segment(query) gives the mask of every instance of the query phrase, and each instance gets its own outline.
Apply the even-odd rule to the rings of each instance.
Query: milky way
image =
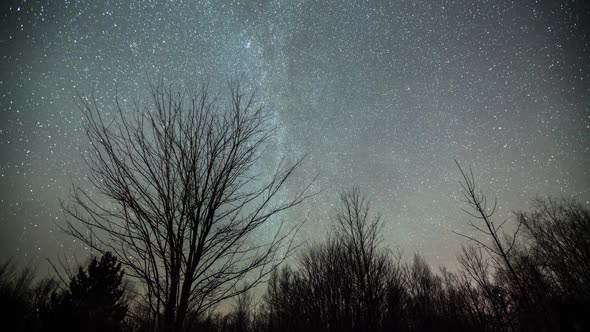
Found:
[[[419,252],[436,265],[452,265],[462,240],[451,231],[466,229],[467,216],[461,211],[459,176],[453,159],[472,166],[483,189],[499,201],[498,219],[509,218],[514,210],[526,209],[535,195],[572,196],[590,205],[590,43],[588,6],[581,1],[215,1],[2,1],[0,13],[0,257],[28,261],[85,252],[71,239],[62,234],[55,225],[64,221],[58,200],[67,198],[71,183],[83,183],[88,171],[81,157],[88,149],[88,140],[84,138],[82,117],[73,100],[77,93],[93,93],[107,110],[116,92],[129,100],[145,97],[147,79],[160,74],[172,80],[196,85],[208,79],[222,97],[225,79],[243,72],[246,84],[273,113],[273,120],[281,127],[269,151],[275,158],[308,156],[297,177],[308,179],[317,176],[314,187],[322,192],[283,218],[309,220],[298,235],[298,240],[319,240],[324,236],[340,191],[357,184],[372,202],[372,210],[383,213],[385,244],[409,254]]]

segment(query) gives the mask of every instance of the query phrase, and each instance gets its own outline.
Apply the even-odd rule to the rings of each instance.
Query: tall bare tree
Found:
[[[468,204],[472,211],[464,210],[467,214],[476,219],[481,221],[480,225],[470,221],[469,224],[473,229],[491,239],[491,245],[473,236],[455,232],[457,234],[463,236],[476,243],[479,248],[487,252],[498,268],[506,268],[516,284],[522,293],[527,294],[520,280],[510,256],[515,246],[521,223],[518,223],[516,230],[507,243],[502,240],[502,228],[508,219],[499,224],[494,223],[492,219],[497,206],[497,201],[495,198],[493,205],[488,205],[487,197],[477,186],[473,172],[470,167],[468,173],[462,169],[458,161],[455,161],[462,177],[461,185],[464,202]]]
[[[385,309],[388,277],[394,272],[392,260],[388,258],[387,252],[380,248],[381,239],[381,232],[383,225],[380,214],[370,215],[370,202],[360,191],[359,187],[355,187],[342,193],[340,197],[340,206],[333,221],[334,233],[339,244],[345,248],[347,268],[351,271],[356,301],[354,310],[355,320],[355,330],[374,330],[381,323]]]
[[[151,325],[165,331],[178,331],[190,325],[187,313],[194,317],[222,301],[248,289],[235,287],[247,275],[250,288],[262,281],[286,256],[291,249],[292,237],[296,228],[283,226],[264,244],[252,240],[252,234],[270,219],[301,202],[307,197],[309,185],[287,200],[278,196],[302,159],[290,163],[282,159],[276,169],[267,176],[255,173],[256,165],[261,161],[263,148],[277,129],[271,123],[269,110],[257,104],[253,94],[243,94],[239,80],[229,80],[229,96],[227,105],[210,96],[207,83],[195,92],[159,79],[150,88],[152,107],[143,107],[138,101],[128,112],[116,97],[114,114],[107,115],[94,97],[81,96],[76,100],[86,120],[85,131],[91,143],[90,154],[85,158],[90,170],[89,179],[94,188],[90,190],[81,186],[73,186],[70,204],[61,204],[71,218],[63,229],[94,249],[103,252],[109,250],[116,254],[130,276],[139,280],[144,287],[141,296],[149,306]]]
[[[487,197],[478,186],[471,168],[466,172],[460,165],[459,161],[454,160],[462,176],[461,184],[464,201],[471,209],[463,211],[480,222],[469,221],[469,225],[477,232],[486,237],[488,241],[483,241],[473,235],[467,235],[456,232],[455,233],[464,237],[476,244],[471,250],[465,249],[459,257],[460,262],[468,274],[472,276],[486,294],[492,305],[496,317],[502,317],[500,310],[504,310],[506,306],[498,303],[500,296],[498,287],[490,287],[487,278],[488,259],[492,261],[497,276],[502,276],[511,286],[515,291],[511,296],[512,300],[520,302],[518,308],[527,315],[531,314],[532,304],[529,293],[518,270],[518,264],[515,260],[516,255],[515,251],[518,237],[522,222],[518,222],[515,230],[511,236],[502,234],[502,229],[508,220],[508,218],[498,224],[491,220],[497,208],[497,200],[494,199],[493,205],[488,205]],[[487,252],[487,257],[482,256],[482,252]]]

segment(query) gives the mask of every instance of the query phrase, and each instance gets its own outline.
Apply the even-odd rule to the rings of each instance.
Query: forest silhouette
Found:
[[[78,105],[86,120],[85,131],[92,145],[86,160],[93,191],[102,194],[101,201],[85,187],[74,186],[70,199],[61,202],[70,220],[59,227],[100,254],[75,270],[53,265],[57,274],[37,281],[33,268],[20,268],[10,260],[0,265],[0,304],[6,331],[411,331],[589,331],[590,327],[590,209],[573,199],[535,198],[532,209],[515,213],[509,232],[494,217],[496,201],[484,195],[472,170],[457,164],[466,215],[473,233],[457,233],[457,240],[468,238],[457,257],[459,269],[451,272],[444,268],[434,271],[418,253],[410,260],[384,246],[381,231],[385,222],[381,215],[371,210],[369,198],[356,186],[342,192],[326,240],[295,247],[293,241],[301,222],[283,222],[267,243],[252,243],[249,238],[265,224],[313,196],[310,183],[278,200],[304,159],[282,160],[274,171],[259,176],[253,169],[263,161],[262,151],[277,129],[271,122],[271,113],[257,103],[254,94],[244,94],[239,79],[229,80],[227,104],[210,96],[207,83],[196,92],[160,79],[150,85],[151,109],[138,105],[128,111],[115,99],[115,111],[107,114],[91,96],[78,96]]]

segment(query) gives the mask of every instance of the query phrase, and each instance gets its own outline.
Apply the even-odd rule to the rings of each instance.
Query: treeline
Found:
[[[340,206],[333,219],[332,228],[325,242],[310,244],[299,251],[294,262],[274,271],[262,296],[256,297],[250,292],[243,292],[233,300],[230,311],[225,313],[213,310],[205,314],[189,315],[190,330],[250,332],[279,331],[590,331],[590,212],[588,208],[572,200],[537,199],[532,211],[517,213],[516,227],[511,236],[500,236],[500,225],[494,226],[482,195],[474,191],[470,197],[470,189],[474,184],[466,181],[466,197],[481,222],[471,224],[486,237],[476,238],[458,254],[459,270],[455,272],[445,270],[435,271],[417,254],[409,262],[381,245],[381,217],[371,213],[368,200],[356,189],[342,193]],[[4,326],[13,331],[144,331],[153,329],[141,311],[145,304],[131,300],[131,292],[124,287],[122,267],[113,254],[107,253],[63,280],[47,279],[34,283],[32,269],[17,270],[9,261],[0,266],[0,296]]]
[[[472,216],[481,219],[482,225],[472,224],[484,235],[489,235],[489,239],[472,241],[458,256],[460,268],[457,272],[450,272],[443,268],[437,273],[417,254],[411,262],[403,262],[400,256],[380,247],[380,217],[370,217],[368,201],[355,190],[342,194],[341,207],[335,218],[333,231],[325,242],[309,246],[302,251],[293,266],[286,266],[273,274],[261,302],[256,306],[249,296],[237,298],[233,313],[209,317],[201,330],[207,331],[590,331],[590,210],[572,200],[537,199],[531,212],[517,213],[517,229],[512,236],[499,236],[500,227],[490,221],[491,214],[485,207],[485,197],[475,191],[468,196],[475,183],[468,182],[466,188],[468,202],[479,204],[483,214]],[[497,236],[501,242],[487,244]]]

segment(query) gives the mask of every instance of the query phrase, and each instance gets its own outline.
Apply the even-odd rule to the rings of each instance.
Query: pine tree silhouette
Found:
[[[69,288],[62,294],[54,294],[53,299],[54,305],[50,324],[52,328],[68,331],[121,331],[123,321],[127,312],[127,306],[124,300],[124,290],[122,286],[123,272],[121,265],[111,253],[107,251],[99,261],[95,256],[91,261],[87,269],[80,267],[77,274],[70,281]]]

